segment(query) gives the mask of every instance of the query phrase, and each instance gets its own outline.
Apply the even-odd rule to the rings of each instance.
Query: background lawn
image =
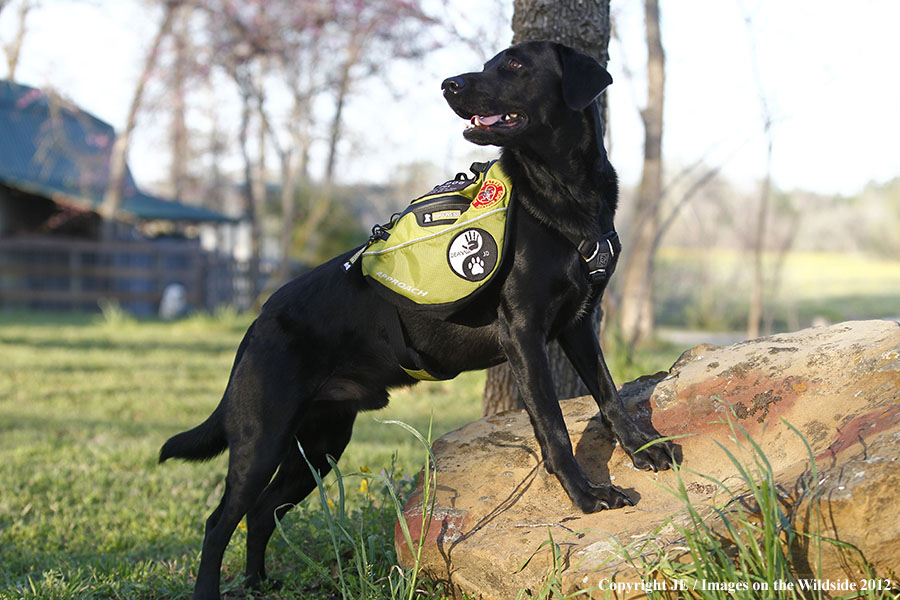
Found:
[[[826,320],[834,323],[849,320],[879,318],[900,318],[900,260],[890,260],[852,253],[792,252],[786,255],[779,269],[775,269],[776,256],[766,254],[764,263],[766,268],[765,317],[772,331],[792,331],[807,327],[815,320]],[[718,249],[712,252],[693,249],[666,248],[660,251],[654,273],[656,321],[663,326],[711,331],[745,331],[752,271],[747,253]],[[772,273],[777,270],[780,276],[773,280]]]

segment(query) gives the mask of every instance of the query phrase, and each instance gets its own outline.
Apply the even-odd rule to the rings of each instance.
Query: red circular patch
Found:
[[[505,192],[504,185],[499,181],[491,179],[485,181],[472,203],[472,207],[478,209],[486,208],[495,204],[501,200]]]

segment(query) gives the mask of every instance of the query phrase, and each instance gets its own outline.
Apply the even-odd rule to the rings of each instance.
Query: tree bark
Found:
[[[633,348],[636,343],[652,336],[654,327],[652,294],[654,243],[659,227],[659,203],[662,193],[662,143],[665,75],[665,59],[661,38],[658,0],[645,0],[645,17],[646,41],[648,52],[647,67],[648,79],[647,104],[641,115],[645,131],[643,168],[630,230],[623,274],[619,318],[623,338],[628,346]]]
[[[539,39],[554,41],[567,45],[593,57],[605,66],[608,62],[608,48],[610,36],[610,17],[609,0],[586,2],[582,0],[515,0],[512,24],[514,33],[513,43]],[[503,411],[523,408],[516,383],[507,364],[503,364],[489,369],[482,402],[482,415],[488,415]],[[583,395],[588,391],[555,341],[549,345],[548,354],[557,393],[560,398],[569,398]],[[599,100],[602,115],[606,115],[606,95],[601,93]],[[598,308],[597,317],[598,331],[601,312]]]

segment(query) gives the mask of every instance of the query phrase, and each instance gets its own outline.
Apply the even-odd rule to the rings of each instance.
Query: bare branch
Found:
[[[107,233],[112,233],[112,221],[118,210],[122,199],[127,155],[131,136],[136,125],[138,113],[143,99],[145,87],[154,69],[162,42],[168,35],[171,30],[175,10],[180,3],[173,0],[169,0],[165,5],[163,17],[144,62],[144,66],[138,80],[129,110],[124,130],[118,135],[111,151],[108,184],[99,212],[106,222]]]
[[[8,71],[8,80],[14,82],[21,51],[27,29],[26,24],[28,13],[39,6],[39,0],[22,0],[17,14],[18,20],[16,33],[12,41],[4,46]],[[0,11],[2,11],[5,2],[0,3]]]

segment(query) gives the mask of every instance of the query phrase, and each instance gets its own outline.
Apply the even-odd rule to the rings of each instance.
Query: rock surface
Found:
[[[823,494],[821,532],[858,546],[879,574],[900,573],[900,523],[897,494],[900,484],[900,325],[891,321],[861,321],[761,338],[726,347],[702,345],[685,352],[669,371],[624,385],[621,392],[634,416],[666,436],[694,434],[677,440],[684,454],[682,478],[694,506],[722,505],[723,496],[710,481],[694,473],[703,473],[727,484],[737,481],[737,471],[717,443],[748,459],[746,440],[739,448],[726,421],[730,415],[761,446],[785,490],[798,489],[798,478],[810,464],[805,443],[782,422],[782,418],[802,432],[814,452]],[[594,481],[612,480],[637,502],[634,507],[586,515],[576,511],[555,478],[540,466],[540,453],[526,413],[514,411],[486,418],[445,435],[434,443],[438,487],[435,506],[420,564],[428,574],[476,598],[504,600],[516,597],[520,589],[535,591],[550,569],[549,534],[560,547],[563,590],[594,589],[605,580],[636,581],[639,576],[615,554],[617,547],[653,538],[660,544],[679,542],[672,525],[657,530],[669,517],[682,514],[683,503],[663,488],[676,482],[672,470],[656,474],[635,470],[600,419],[592,398],[581,398],[561,403],[579,462]],[[827,546],[822,554],[823,576],[839,579],[860,578],[858,568]],[[415,540],[422,524],[422,494],[413,494],[404,513]],[[410,563],[410,551],[398,529],[397,544],[401,562]],[[795,514],[806,514],[801,505]]]

